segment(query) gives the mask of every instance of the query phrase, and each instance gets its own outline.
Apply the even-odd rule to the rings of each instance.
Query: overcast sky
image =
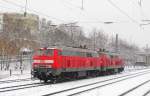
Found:
[[[57,24],[61,23],[76,22],[83,27],[85,32],[90,32],[92,28],[102,29],[105,32],[111,36],[115,36],[116,33],[118,33],[120,38],[127,40],[129,42],[134,43],[142,47],[146,46],[148,43],[150,47],[150,25],[148,25],[140,27],[140,24],[147,23],[140,20],[146,19],[150,19],[150,0],[141,0],[141,7],[140,5],[139,0],[83,0],[83,10],[81,9],[82,5],[81,0],[28,0],[28,10],[26,11],[32,12],[48,19],[48,20],[52,20],[53,23]],[[3,12],[19,12],[23,13],[25,9],[24,10],[25,2],[27,0],[0,0],[0,11]],[[111,21],[115,23],[109,24],[105,24],[102,22],[107,22]]]

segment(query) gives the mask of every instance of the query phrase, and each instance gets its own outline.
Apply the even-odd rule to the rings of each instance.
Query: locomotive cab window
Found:
[[[45,55],[52,56],[53,54],[53,49],[39,49],[38,51],[37,49],[36,55]]]
[[[45,54],[48,55],[52,56],[53,55],[53,51],[55,50],[51,49],[47,49],[49,50],[45,50]]]

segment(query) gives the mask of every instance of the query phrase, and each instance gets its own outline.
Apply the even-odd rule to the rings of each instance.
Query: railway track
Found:
[[[142,95],[144,96],[148,96],[150,94],[150,90],[147,91],[147,92]]]
[[[84,85],[71,88],[66,89],[59,91],[47,94],[43,95],[44,96],[56,95],[60,94],[60,95],[66,92],[68,93],[68,92],[72,93],[67,96],[70,96],[77,95],[81,93],[89,91],[95,89],[103,87],[109,85],[119,82],[129,79],[137,77],[143,75],[150,73],[150,71],[143,71],[145,72],[141,72],[130,74],[123,76],[118,77],[109,79],[102,81],[100,81],[88,84]],[[97,86],[95,86],[90,88],[84,89],[87,87],[92,86],[97,84],[101,84],[103,85]],[[113,81],[105,84],[102,84],[102,83],[107,82],[109,81]],[[70,92],[72,91],[79,90],[80,88],[80,91],[76,92]],[[81,90],[82,88],[82,92]],[[118,80],[119,79],[121,80]],[[114,81],[115,80],[117,81]]]
[[[92,85],[99,84],[97,83],[102,83],[113,80],[125,77],[126,77],[130,78],[128,77],[134,75],[138,76],[136,75],[141,75],[146,73],[150,71],[149,69],[148,71],[146,71],[135,73],[129,74],[122,77],[122,76],[109,79],[101,81],[100,81],[93,83],[84,85],[72,88],[63,90],[57,92],[49,93],[51,94],[42,95],[44,96],[55,95],[56,94],[65,92],[73,90],[80,88],[86,87]],[[26,89],[36,87],[45,86],[49,84],[41,83],[32,83],[30,84],[26,84],[15,86],[4,87],[0,88],[0,93],[8,92],[22,89]],[[15,82],[19,81],[19,82],[28,80],[30,78],[25,78],[27,79],[22,80],[23,79],[10,80],[5,81],[7,82]],[[2,80],[1,82],[3,82]]]
[[[19,82],[26,81],[30,81],[32,79],[30,78],[26,78],[24,79],[20,79],[10,80],[0,81],[0,84],[8,83]]]
[[[48,84],[40,83],[32,83],[30,84],[25,84],[16,86],[4,87],[0,88],[0,93],[6,92],[13,91],[17,90],[30,88],[44,86]]]
[[[128,90],[119,95],[120,96],[124,96],[135,90],[144,85],[150,82],[150,80],[148,80],[144,82]],[[146,96],[149,92],[150,91],[146,92],[143,96]]]
[[[1,87],[0,89],[4,89],[13,88],[17,87],[15,88],[19,87],[31,85],[37,84],[41,84],[39,83],[31,83],[29,84],[25,84],[13,86],[5,87]]]

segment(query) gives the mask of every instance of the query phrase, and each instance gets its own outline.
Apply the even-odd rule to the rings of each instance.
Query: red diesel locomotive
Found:
[[[69,79],[75,79],[83,77],[94,76],[98,76],[105,73],[109,74],[122,72],[124,70],[124,66],[123,61],[119,56],[119,55],[114,54],[105,52],[99,52],[87,49],[80,48],[62,47],[54,47],[52,48],[41,48],[37,50],[36,51],[33,57],[32,72],[33,77],[39,78],[40,80],[44,80],[44,82],[47,82],[49,80],[53,82],[54,83],[58,81]]]

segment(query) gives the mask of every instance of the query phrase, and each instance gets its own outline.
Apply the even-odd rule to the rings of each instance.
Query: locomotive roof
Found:
[[[98,53],[106,54],[115,56],[119,56],[120,54],[115,52],[105,51],[98,51]]]
[[[52,46],[54,47],[49,47],[45,49],[58,49],[62,50],[73,51],[83,52],[87,52],[98,53],[96,51],[88,49],[80,48],[68,47],[66,47],[62,46],[64,47]],[[39,49],[43,49],[45,48],[41,48]]]
[[[119,54],[115,52],[98,52],[90,49],[78,48],[74,47],[76,48],[72,47],[60,46],[51,46],[53,47],[48,47],[45,49],[58,49],[68,51],[72,51],[85,52],[98,53],[102,53],[115,56],[118,56]],[[45,48],[41,48],[39,49],[43,49]]]

